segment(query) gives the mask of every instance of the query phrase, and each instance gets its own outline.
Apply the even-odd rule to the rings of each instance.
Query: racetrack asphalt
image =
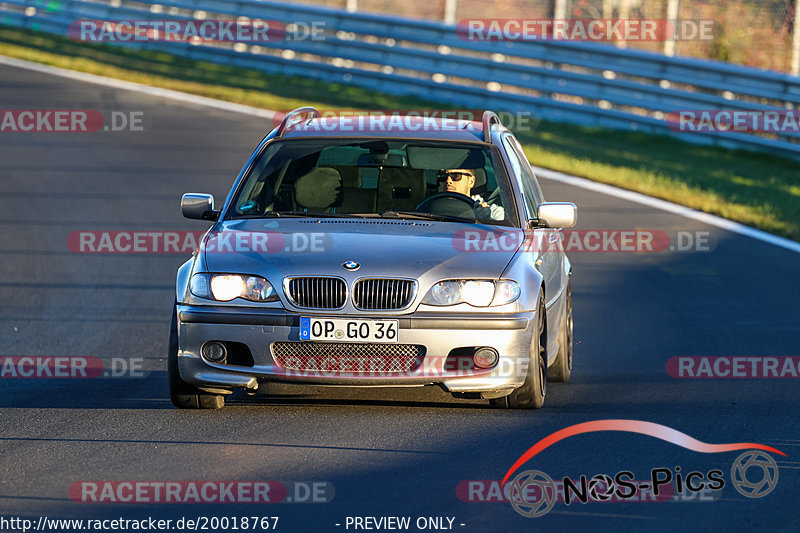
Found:
[[[579,207],[579,230],[644,229],[709,233],[713,250],[651,253],[572,253],[575,326],[574,378],[569,384],[551,383],[545,407],[537,411],[499,411],[478,400],[457,400],[436,388],[359,390],[274,386],[269,396],[236,394],[222,411],[196,412],[174,410],[167,397],[165,359],[176,268],[188,258],[181,254],[79,254],[67,247],[67,236],[76,231],[165,231],[206,229],[207,223],[182,219],[178,201],[183,192],[209,192],[221,200],[252,149],[273,124],[264,119],[56,77],[0,65],[0,109],[88,109],[144,113],[143,131],[72,133],[0,133],[0,356],[94,356],[109,362],[143,358],[143,377],[81,379],[0,379],[0,517],[115,518],[225,516],[280,516],[278,531],[353,531],[347,516],[454,517],[453,530],[468,532],[524,530],[791,531],[799,527],[795,503],[800,495],[800,379],[673,379],[664,366],[674,356],[800,356],[800,254],[640,204],[542,178],[546,199],[576,202]],[[716,501],[557,503],[545,517],[522,517],[509,503],[460,501],[455,489],[464,480],[498,480],[531,445],[566,426],[599,419],[633,419],[663,424],[707,443],[753,442],[778,447],[779,481],[764,498],[747,499],[730,486],[731,465],[740,452],[700,453],[648,436],[618,431],[575,435],[548,448],[519,470],[540,470],[555,479],[632,471],[637,479],[648,479],[652,468],[702,472],[720,469],[727,484]],[[336,491],[329,503],[221,504],[96,504],[71,501],[69,486],[84,480],[230,480],[325,481]]]

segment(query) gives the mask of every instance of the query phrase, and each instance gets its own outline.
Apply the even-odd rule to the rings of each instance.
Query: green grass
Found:
[[[797,162],[766,154],[683,143],[669,137],[622,131],[597,129],[542,121],[533,132],[516,132],[533,164],[648,194],[711,213],[796,240],[800,240],[800,174]],[[180,58],[162,52],[131,50],[105,45],[77,43],[63,37],[0,26],[0,54],[42,63],[206,96],[268,109],[285,110],[304,105],[353,109],[455,109],[450,105],[408,97],[399,97],[341,84],[329,84],[306,78],[291,78],[264,74],[257,71]]]

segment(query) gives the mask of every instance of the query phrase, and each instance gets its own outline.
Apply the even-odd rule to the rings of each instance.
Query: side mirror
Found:
[[[539,221],[539,227],[556,228],[560,228],[564,229],[574,227],[577,221],[577,207],[574,203],[564,202],[546,202],[539,204],[537,211],[537,217]]]
[[[216,220],[219,216],[219,211],[213,211],[214,199],[212,195],[200,193],[185,193],[181,199],[181,209],[183,216],[190,219],[209,220]]]

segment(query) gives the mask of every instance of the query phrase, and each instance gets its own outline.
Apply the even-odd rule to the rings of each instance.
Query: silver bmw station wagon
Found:
[[[253,393],[266,381],[348,387],[438,386],[458,398],[487,399],[492,407],[539,408],[544,404],[548,381],[568,381],[572,370],[572,338],[571,265],[561,246],[560,230],[575,225],[578,212],[574,204],[545,202],[540,187],[518,141],[491,111],[484,112],[481,121],[406,116],[399,120],[359,120],[355,117],[322,117],[315,108],[295,109],[258,144],[219,210],[210,194],[185,193],[180,204],[184,217],[213,221],[198,250],[178,271],[168,357],[169,392],[172,403],[179,408],[222,408],[226,396],[238,387]]]

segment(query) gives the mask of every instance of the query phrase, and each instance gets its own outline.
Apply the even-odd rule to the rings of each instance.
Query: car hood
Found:
[[[515,228],[486,225],[429,221],[343,218],[339,219],[293,219],[277,220],[252,219],[223,221],[204,239],[203,250],[208,272],[257,274],[277,283],[287,276],[332,275],[348,279],[377,276],[416,278],[423,284],[449,278],[499,278],[518,247],[507,243],[521,242],[522,230]],[[507,235],[506,246],[494,246],[485,251],[465,251],[464,240],[466,232],[491,240]],[[342,266],[349,260],[359,264],[358,270],[350,271]]]

